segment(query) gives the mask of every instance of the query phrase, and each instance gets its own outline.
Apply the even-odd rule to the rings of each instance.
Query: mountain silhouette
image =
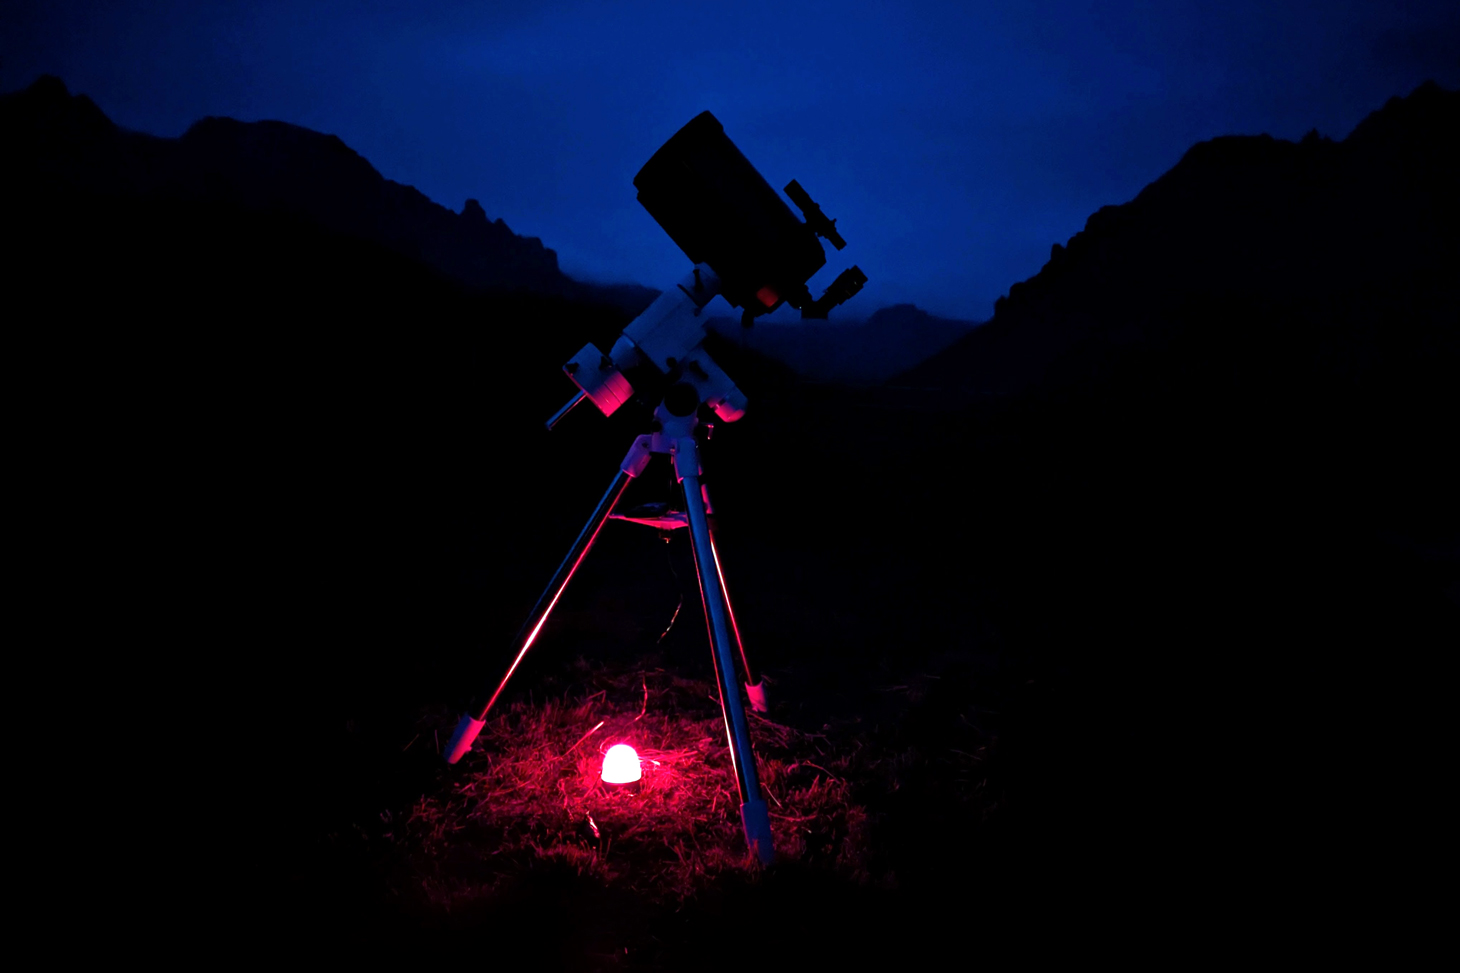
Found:
[[[938,317],[907,303],[880,308],[864,322],[817,323],[761,321],[751,329],[742,328],[739,320],[726,317],[711,318],[707,326],[722,337],[752,351],[786,364],[802,377],[813,381],[858,384],[879,384],[933,355],[968,333],[978,323]]]
[[[44,75],[25,90],[0,95],[0,135],[11,148],[0,162],[0,176],[9,193],[62,203],[84,198],[102,205],[124,202],[134,206],[213,207],[306,222],[329,233],[382,246],[468,288],[490,291],[514,291],[610,305],[633,314],[643,309],[659,292],[637,284],[601,284],[576,281],[560,272],[555,253],[538,239],[514,234],[501,219],[491,220],[477,199],[468,199],[457,214],[410,187],[387,179],[337,137],[279,121],[242,122],[226,117],[203,118],[174,140],[119,128],[87,95],[71,94],[60,79]],[[740,335],[724,320],[714,326],[739,343],[790,366],[809,380],[878,383],[950,344],[973,324],[934,317],[907,304],[877,311],[865,324],[764,324],[755,335]]]
[[[204,117],[175,140],[128,131],[114,124],[87,96],[70,94],[60,79],[46,75],[24,90],[0,96],[0,136],[7,146],[2,172],[8,190],[60,197],[81,195],[172,203],[210,204],[304,219],[326,230],[384,246],[468,287],[493,290],[523,290],[539,294],[613,303],[638,311],[658,293],[636,285],[591,285],[572,280],[559,270],[556,254],[538,239],[514,234],[501,219],[490,220],[477,200],[468,199],[460,213],[450,211],[411,187],[387,179],[337,137],[278,121],[243,122],[223,117]]]
[[[1313,355],[1353,356],[1352,328],[1372,329],[1381,319],[1426,317],[1453,311],[1457,260],[1457,188],[1460,169],[1460,95],[1429,82],[1368,116],[1340,143],[1311,132],[1296,144],[1264,135],[1219,137],[1192,147],[1178,164],[1125,204],[1102,207],[1066,245],[1053,244],[1050,259],[1036,276],[1012,286],[989,323],[896,380],[904,384],[936,386],[977,394],[1007,395],[1044,383],[1097,380],[1127,354],[1174,341],[1197,322],[1223,317],[1235,334],[1263,320],[1247,353],[1262,357],[1268,343],[1299,324],[1315,330],[1310,350]]]

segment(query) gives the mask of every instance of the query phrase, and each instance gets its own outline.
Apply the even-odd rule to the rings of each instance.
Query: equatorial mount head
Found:
[[[727,422],[737,421],[748,406],[745,397],[704,348],[706,307],[720,292],[720,281],[713,271],[702,264],[663,294],[626,327],[607,355],[593,344],[586,345],[564,367],[564,371],[580,390],[579,395],[547,423],[551,429],[571,408],[586,397],[608,416],[637,395],[646,395],[653,399],[687,388],[695,397],[691,410],[702,405]]]

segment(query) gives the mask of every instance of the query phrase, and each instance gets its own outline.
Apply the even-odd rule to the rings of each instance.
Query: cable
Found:
[[[669,543],[672,538],[672,534],[664,538],[665,542],[666,557],[671,573],[676,581],[676,585],[679,591],[679,600],[668,624],[654,644],[655,649],[659,646],[671,631],[683,606],[684,598],[682,582],[674,565]]]

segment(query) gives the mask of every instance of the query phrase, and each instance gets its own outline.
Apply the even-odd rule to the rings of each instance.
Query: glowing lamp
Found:
[[[616,744],[608,749],[604,757],[601,774],[602,781],[612,784],[625,784],[640,780],[642,774],[641,770],[640,759],[633,748],[625,744]]]

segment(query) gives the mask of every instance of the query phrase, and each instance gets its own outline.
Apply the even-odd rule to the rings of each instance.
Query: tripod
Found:
[[[741,804],[741,821],[748,846],[762,864],[770,865],[774,854],[767,807],[762,797],[745,715],[735,674],[735,655],[739,654],[746,676],[745,688],[755,711],[766,711],[763,685],[754,679],[731,607],[708,518],[707,493],[701,481],[702,471],[696,434],[700,398],[691,384],[672,385],[655,411],[657,431],[636,438],[614,478],[517,635],[513,645],[520,645],[505,675],[482,707],[463,714],[443,755],[453,765],[469,750],[510,678],[543,629],[549,617],[608,519],[622,519],[664,529],[688,528],[708,630],[729,746]],[[614,508],[632,480],[644,473],[654,454],[669,455],[684,496],[684,515],[637,517],[613,514]]]
[[[655,432],[637,437],[615,477],[513,642],[518,649],[505,675],[485,704],[462,715],[445,752],[447,763],[457,763],[479,735],[486,718],[608,520],[631,479],[643,474],[653,454],[669,455],[684,495],[684,516],[617,516],[663,529],[688,528],[708,628],[747,844],[764,865],[773,859],[772,837],[735,674],[732,636],[745,669],[747,694],[755,710],[765,711],[764,690],[752,674],[734,618],[708,519],[708,497],[702,485],[696,430],[702,405],[727,423],[743,417],[747,399],[705,350],[705,307],[718,296],[742,310],[743,326],[785,305],[800,309],[803,318],[825,319],[829,310],[856,295],[868,279],[856,265],[844,270],[816,301],[806,283],[827,261],[818,236],[842,250],[846,243],[812,198],[793,180],[785,189],[807,219],[801,222],[725,134],[720,122],[706,110],[663,145],[633,179],[639,201],[695,265],[690,273],[658,297],[625,328],[607,355],[590,342],[562,367],[580,392],[546,423],[549,429],[586,399],[608,417],[640,393],[668,386],[655,412]]]

